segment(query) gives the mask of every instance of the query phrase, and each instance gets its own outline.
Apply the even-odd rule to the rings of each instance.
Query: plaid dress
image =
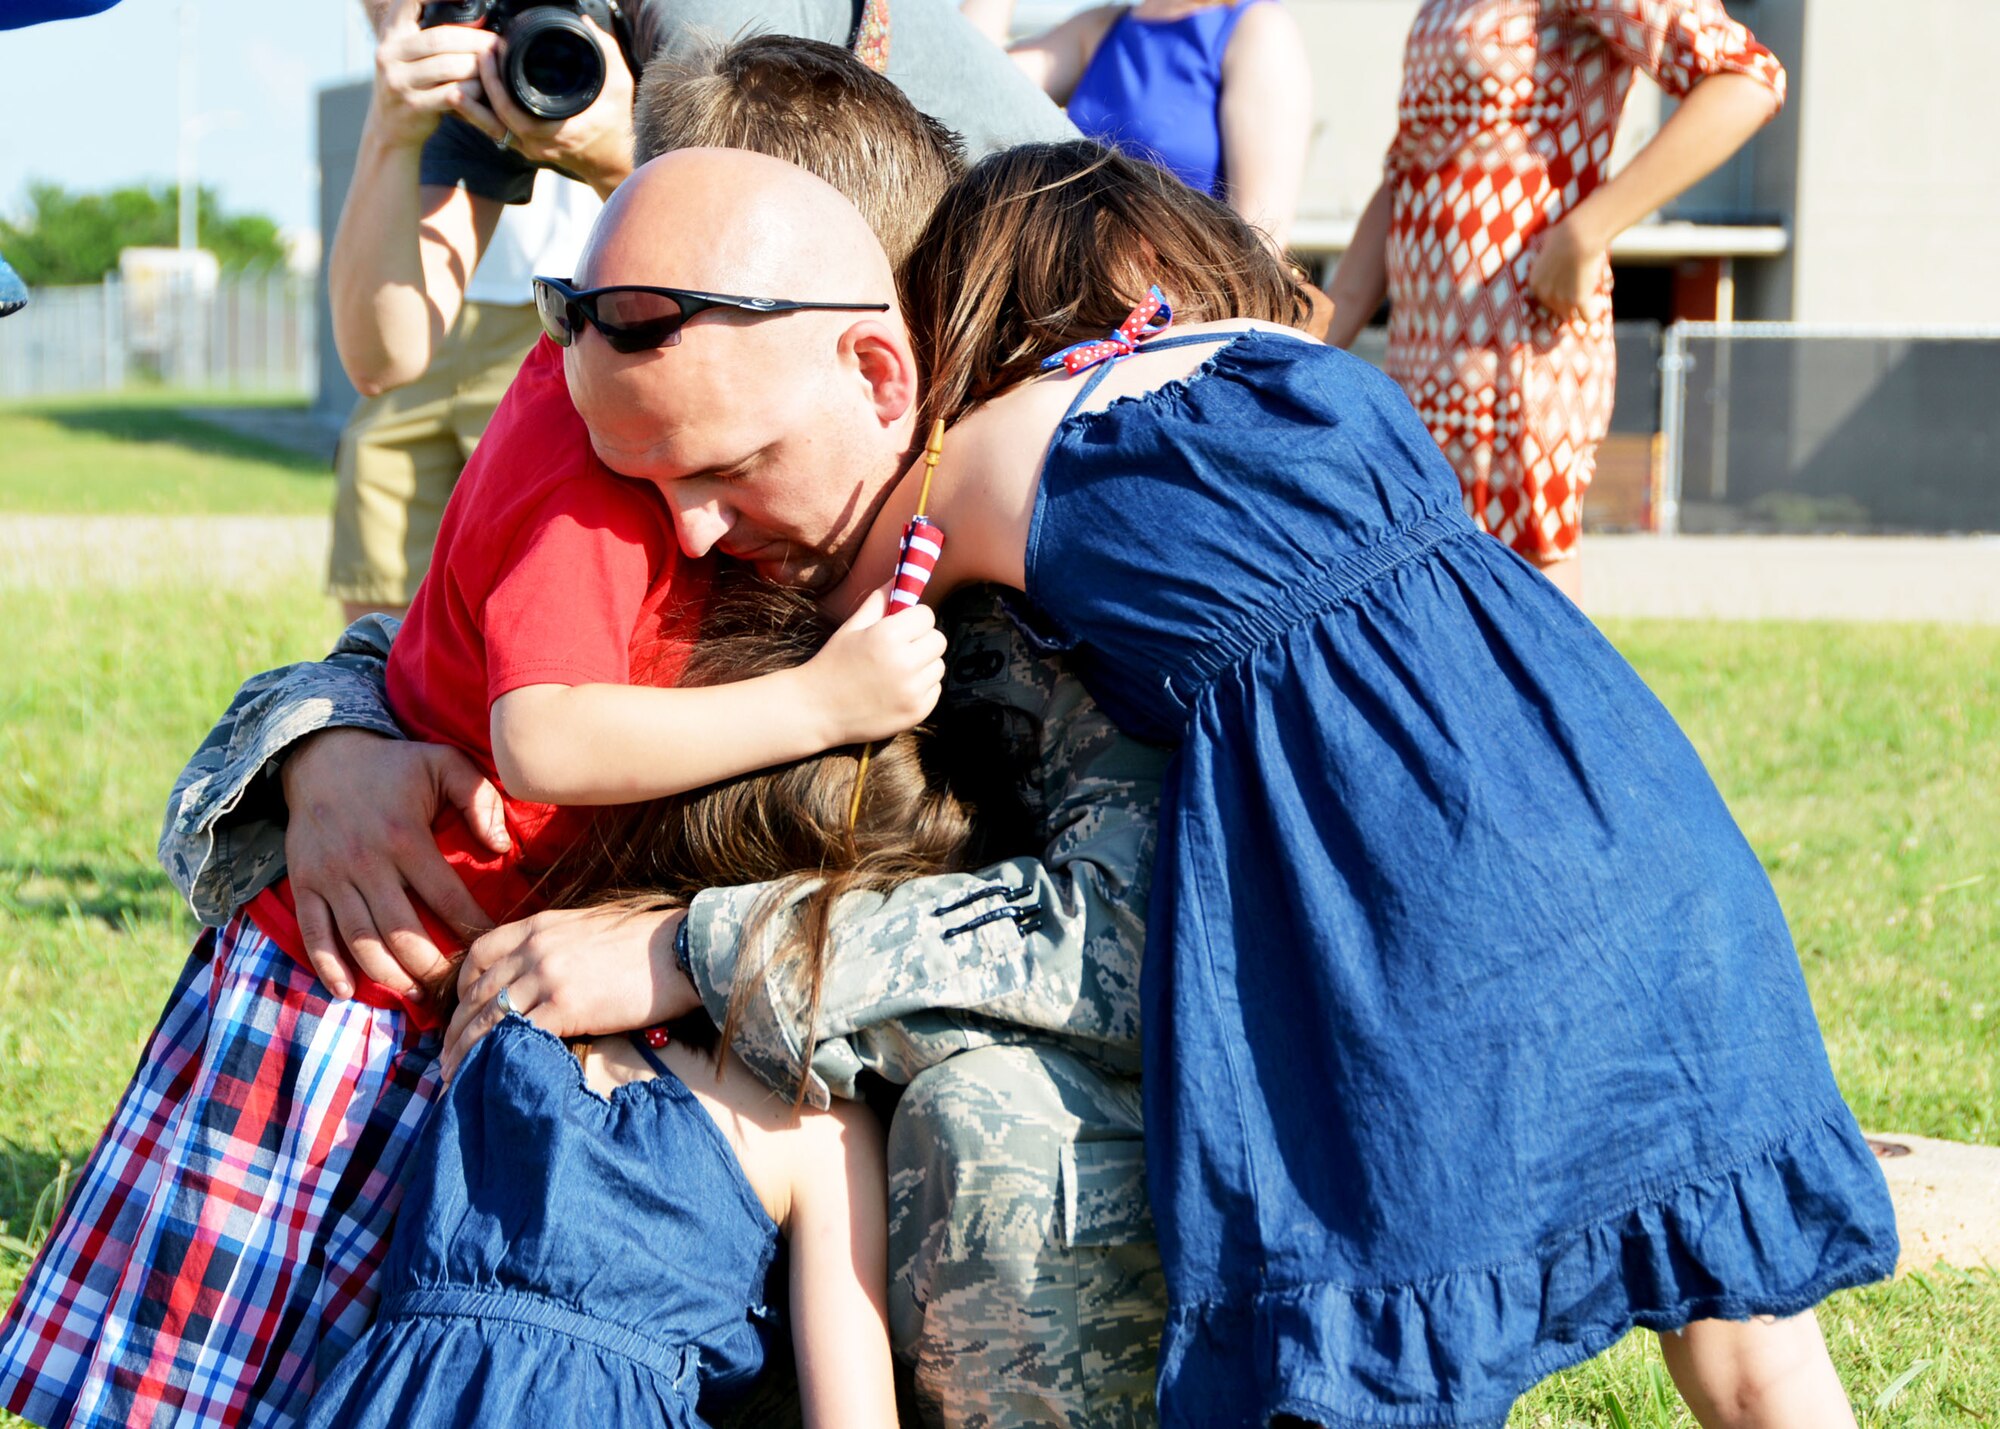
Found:
[[[331,1000],[316,978],[240,914],[196,945],[123,1098],[0,1328],[0,1407],[43,1425],[125,1425],[180,1429],[297,1424],[318,1381],[367,1326],[408,1159],[436,1091],[437,1034],[417,1031],[403,1012]]]

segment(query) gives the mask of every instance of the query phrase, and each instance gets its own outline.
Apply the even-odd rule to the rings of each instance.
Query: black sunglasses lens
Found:
[[[574,340],[579,319],[572,304],[550,285],[538,281],[533,286],[536,311],[544,331],[559,347],[568,347]]]
[[[593,295],[588,300],[592,321],[615,351],[631,353],[677,344],[679,331],[689,315],[680,301],[668,294],[637,289],[610,289]]]

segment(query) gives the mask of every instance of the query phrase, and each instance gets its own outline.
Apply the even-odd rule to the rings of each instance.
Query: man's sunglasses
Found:
[[[681,328],[694,316],[711,308],[730,308],[761,314],[807,310],[888,311],[888,303],[808,302],[722,294],[671,287],[624,285],[578,290],[559,278],[537,276],[532,279],[536,308],[544,331],[560,347],[572,346],[586,322],[597,330],[616,352],[633,353],[677,344]]]

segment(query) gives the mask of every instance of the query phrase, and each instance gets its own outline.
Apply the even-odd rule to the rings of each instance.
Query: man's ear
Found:
[[[886,426],[901,419],[918,404],[920,389],[915,359],[906,333],[895,323],[878,319],[865,319],[849,325],[841,336],[839,350],[843,362],[866,387],[867,397],[879,421]]]

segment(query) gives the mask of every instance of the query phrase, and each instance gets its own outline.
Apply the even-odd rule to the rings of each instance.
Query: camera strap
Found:
[[[863,63],[878,73],[887,73],[890,52],[890,0],[853,0],[853,21],[847,47]]]

